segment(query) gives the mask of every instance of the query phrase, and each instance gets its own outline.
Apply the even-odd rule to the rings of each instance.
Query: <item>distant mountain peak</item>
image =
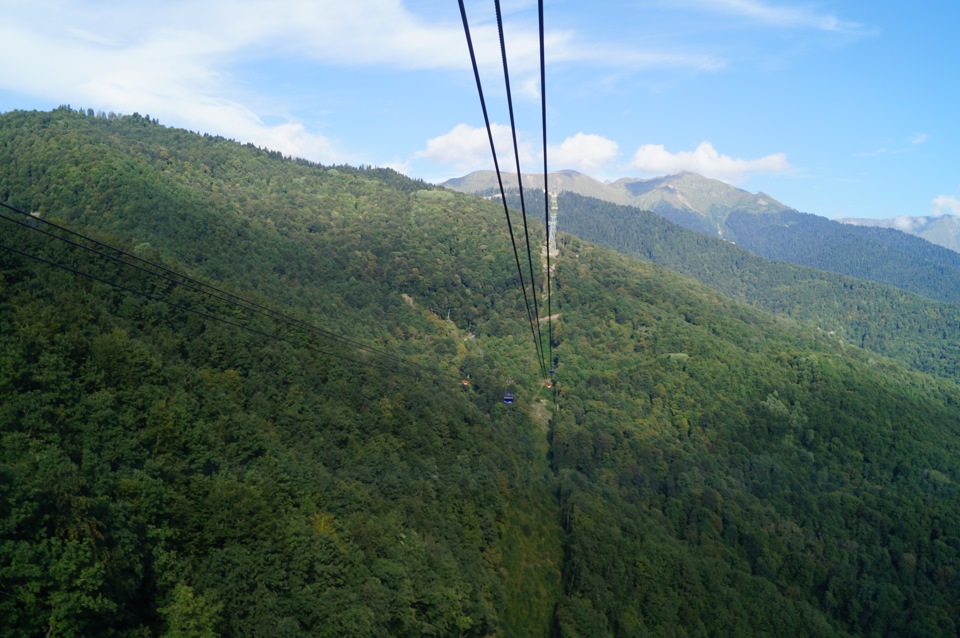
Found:
[[[724,237],[726,217],[733,211],[761,214],[793,210],[764,193],[754,194],[714,179],[689,171],[651,178],[620,178],[611,182],[602,182],[575,170],[561,170],[548,174],[548,187],[553,192],[572,192],[614,203],[653,211],[681,224]],[[445,187],[464,192],[475,193],[497,188],[495,171],[479,171],[442,183]],[[543,174],[523,174],[524,187],[543,188]],[[516,175],[509,175],[503,180],[506,188],[516,188]]]

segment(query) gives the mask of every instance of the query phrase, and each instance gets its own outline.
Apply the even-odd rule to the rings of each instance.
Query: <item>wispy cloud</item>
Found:
[[[0,55],[0,87],[53,101],[126,113],[137,112],[161,115],[165,123],[226,135],[293,155],[321,161],[341,161],[344,156],[325,135],[308,131],[303,124],[290,119],[278,125],[268,125],[245,97],[226,70],[239,54],[277,37],[276,21],[263,16],[259,26],[233,18],[244,11],[226,9],[214,2],[189,5],[172,3],[164,7],[131,7],[122,3],[104,2],[95,8],[61,3],[57,21],[46,21],[43,14],[50,9],[39,4],[23,5],[0,28],[0,36],[8,46],[21,52],[17,57]],[[197,30],[195,24],[205,24],[204,31]]]
[[[54,0],[55,4],[18,2],[6,7],[0,33],[7,50],[19,53],[0,57],[0,88],[51,101],[128,113],[136,111],[161,117],[166,124],[226,135],[318,161],[344,161],[345,155],[328,136],[307,129],[275,95],[254,94],[234,73],[238,65],[257,60],[306,60],[318,69],[360,67],[406,70],[460,70],[469,65],[461,24],[454,10],[437,19],[415,12],[416,5],[402,0],[357,0],[319,3],[312,0],[177,0],[153,4],[105,0],[93,4]],[[688,56],[597,44],[570,30],[547,30],[546,47],[550,64],[580,63],[631,70],[654,67],[720,68],[723,63],[708,56]],[[530,79],[539,69],[538,34],[534,26],[507,24],[511,70]],[[481,63],[488,69],[500,68],[499,39],[490,16],[478,16],[473,33]],[[527,79],[517,94],[531,98],[539,96],[535,80]],[[264,121],[287,120],[276,127]],[[524,2],[512,9],[529,9]]]
[[[892,221],[893,228],[906,232],[913,232],[920,228],[925,224],[925,219],[909,216],[897,216]]]
[[[913,147],[919,146],[925,144],[930,138],[929,134],[922,133],[918,133],[906,137],[904,141],[898,142],[896,147],[892,148],[885,146],[869,151],[865,151],[853,153],[854,157],[870,158],[890,154],[899,154],[913,151]]]
[[[758,0],[691,0],[691,2],[705,9],[728,14],[742,16],[767,25],[795,29],[810,29],[834,32],[855,32],[863,29],[863,25],[855,22],[843,20],[832,14],[819,11],[807,5],[803,6],[798,5],[794,6],[783,4],[776,5]]]
[[[623,71],[635,71],[653,69],[686,69],[698,71],[713,71],[725,68],[729,62],[723,58],[707,54],[678,51],[667,48],[660,49],[640,46],[631,40],[611,42],[609,31],[600,37],[589,37],[583,32],[572,29],[546,29],[544,47],[548,64],[582,64]],[[539,70],[539,32],[533,27],[506,23],[505,28],[509,62],[511,72],[534,72]],[[492,19],[493,11],[470,16],[472,37],[481,67],[500,69],[502,65],[499,35],[495,25],[481,20],[485,16]],[[435,64],[443,60],[450,61],[449,56],[428,56]],[[454,39],[463,40],[463,33],[458,23]],[[467,59],[464,54],[458,64],[466,64]],[[526,24],[532,24],[527,15]]]
[[[931,201],[931,213],[935,216],[940,216],[946,214],[960,215],[960,201],[957,197],[945,195],[939,195]]]
[[[648,144],[640,147],[633,156],[630,167],[645,173],[658,175],[690,171],[733,184],[741,183],[749,174],[762,173],[780,173],[790,170],[791,166],[784,153],[777,153],[754,159],[735,158],[718,152],[710,142],[704,141],[694,151],[682,151],[675,153],[667,151],[663,145]]]

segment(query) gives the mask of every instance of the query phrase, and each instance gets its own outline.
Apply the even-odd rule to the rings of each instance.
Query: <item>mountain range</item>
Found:
[[[573,171],[563,171],[550,176],[551,192],[571,193],[652,212],[683,227],[728,241],[770,260],[782,261],[894,286],[941,301],[960,301],[960,253],[895,229],[852,225],[792,209],[762,193],[754,194],[690,172],[651,179],[622,179],[609,183],[603,183]],[[465,192],[492,193],[496,174],[487,170],[446,182],[444,186]],[[534,190],[542,188],[542,176],[524,176],[524,183]],[[938,228],[948,227],[950,219],[938,220]],[[557,226],[563,228],[564,214],[561,208]],[[505,186],[517,184],[514,176],[505,180]]]
[[[501,206],[381,169],[318,165],[246,144],[171,128],[140,115],[102,117],[64,107],[50,112],[10,112],[0,117],[0,343],[0,636],[682,636],[956,636],[960,623],[960,426],[957,305],[855,278],[770,260],[634,207],[563,193],[569,231],[559,233],[548,298],[542,262],[530,255],[537,278],[522,289]],[[614,251],[584,237],[590,233],[624,242]],[[524,296],[551,308],[532,321]],[[536,328],[556,375],[544,375]],[[533,223],[531,241],[543,245],[544,229]]]
[[[612,182],[602,182],[576,171],[567,170],[549,174],[549,188],[552,193],[571,192],[622,205],[626,205],[652,211],[683,226],[725,238],[732,234],[726,223],[728,215],[733,211],[753,213],[783,212],[791,209],[763,193],[753,194],[717,180],[709,179],[692,172],[684,172],[663,177],[646,179],[622,178]],[[489,194],[499,190],[496,173],[492,171],[478,171],[463,177],[444,181],[443,186],[460,192]],[[525,174],[522,181],[525,187],[543,189],[543,175]],[[515,175],[504,175],[504,188],[517,189],[517,179]]]
[[[893,229],[922,238],[930,242],[960,253],[960,217],[949,214],[937,216],[903,216],[892,218],[879,219],[863,218],[837,218],[838,222],[857,226],[887,228]]]

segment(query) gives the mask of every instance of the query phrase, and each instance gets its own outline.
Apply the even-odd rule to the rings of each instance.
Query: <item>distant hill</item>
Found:
[[[954,251],[960,252],[960,217],[950,214],[939,216],[905,216],[882,219],[856,218],[842,218],[835,220],[841,223],[858,226],[886,228],[893,229],[916,236]]]
[[[847,225],[815,215],[793,211],[786,211],[765,215],[751,215],[735,211],[728,218],[726,222],[738,238],[737,245],[769,259],[784,261],[889,285],[937,300],[955,302],[960,301],[960,253],[892,228]]]
[[[609,201],[626,204],[630,202],[629,194],[623,189],[617,189],[580,172],[569,170],[564,170],[549,174],[549,185],[551,192],[573,192]],[[470,194],[491,194],[500,192],[495,171],[476,171],[463,177],[451,179],[443,182],[442,186],[460,192]],[[543,174],[523,174],[523,188],[543,189]],[[504,187],[509,190],[517,189],[516,174],[502,174]]]
[[[796,211],[762,193],[754,194],[690,172],[650,179],[624,178],[611,183],[602,183],[572,170],[550,174],[551,192],[572,193],[616,204],[648,210],[683,227],[732,242],[760,256],[890,285],[940,301],[960,302],[960,254],[898,230],[845,224],[819,216]],[[461,191],[489,193],[496,174],[487,170],[446,182],[445,186]],[[941,219],[929,232],[945,236],[953,223],[960,232],[960,225],[953,218]],[[525,186],[542,189],[542,176],[524,175]],[[505,179],[505,188],[515,188],[516,177]],[[563,228],[563,210],[558,225]]]
[[[687,172],[651,179],[622,178],[612,182],[601,182],[581,173],[567,170],[549,174],[549,187],[551,192],[571,192],[622,205],[628,205],[651,211],[688,228],[730,239],[731,233],[726,223],[727,216],[734,211],[754,213],[784,212],[790,208],[763,193],[753,194],[720,181],[707,178],[692,172]],[[495,171],[478,171],[461,178],[452,179],[442,183],[445,187],[462,192],[487,194],[496,191],[498,187]],[[543,175],[524,174],[524,187],[543,188]],[[504,175],[504,188],[515,189],[517,182],[515,175]]]
[[[567,193],[560,196],[560,226],[564,231],[626,254],[648,260],[694,278],[724,294],[775,313],[810,323],[855,345],[897,359],[919,370],[960,379],[960,306],[906,292],[896,287],[856,279],[852,277],[762,257],[744,248],[676,225],[650,212]],[[923,272],[940,284],[940,291],[948,290],[957,295],[957,279],[939,275],[933,266],[927,265]],[[771,221],[771,242],[777,242],[782,219]],[[909,273],[909,269],[892,254],[890,260]]]
[[[736,239],[727,219],[733,213],[750,214],[765,214],[791,210],[784,205],[763,193],[753,194],[720,181],[706,178],[691,171],[659,178],[645,179],[624,178],[614,182],[612,186],[626,190],[631,196],[628,204],[652,211],[683,226],[730,240]]]

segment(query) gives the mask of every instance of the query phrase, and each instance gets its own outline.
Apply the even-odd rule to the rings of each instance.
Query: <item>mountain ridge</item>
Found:
[[[644,259],[694,278],[711,288],[730,297],[814,326],[827,333],[836,335],[852,345],[894,358],[913,368],[949,378],[957,378],[960,373],[960,349],[953,345],[960,342],[960,327],[950,318],[958,312],[958,304],[935,299],[918,292],[784,261],[771,260],[741,246],[677,225],[651,212],[569,193],[559,196],[565,215],[567,232],[625,254]],[[953,295],[960,294],[960,288],[954,286]]]
[[[611,182],[603,182],[573,170],[562,170],[548,175],[551,192],[572,192],[622,205],[629,205],[656,212],[673,221],[713,234],[731,234],[726,227],[726,217],[735,210],[751,213],[779,212],[793,210],[764,193],[753,194],[720,181],[688,171],[655,178],[620,178]],[[445,181],[441,185],[461,192],[476,193],[492,193],[498,188],[495,171],[476,171],[465,176]],[[523,186],[543,189],[543,174],[523,174]],[[503,175],[504,188],[516,188],[517,180],[515,175]]]
[[[960,253],[960,217],[950,214],[936,216],[900,216],[892,218],[839,218],[835,220],[841,223],[857,226],[887,228],[896,230],[919,237],[928,241]]]
[[[649,179],[622,178],[606,185],[574,171],[564,171],[555,175],[556,191],[576,194],[616,204],[650,211],[680,226],[737,244],[760,256],[894,286],[941,301],[960,301],[960,253],[925,240],[918,231],[912,234],[878,224],[852,225],[792,209],[761,193],[754,194],[690,172]],[[462,190],[478,188],[493,179],[494,172],[481,172],[448,184]],[[542,176],[525,176],[529,186],[542,190]],[[563,229],[563,213],[561,209],[557,225]],[[939,219],[940,228],[952,220]],[[960,233],[960,221],[954,226]],[[515,177],[506,183],[516,184]]]

